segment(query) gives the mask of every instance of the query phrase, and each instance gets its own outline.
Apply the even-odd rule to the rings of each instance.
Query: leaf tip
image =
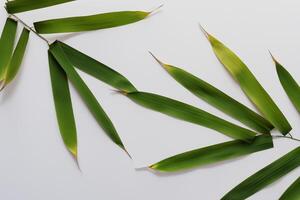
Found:
[[[130,92],[128,92],[124,90],[111,89],[113,92],[114,93],[119,94],[126,95]],[[125,148],[121,146],[121,148],[125,150]]]
[[[164,63],[157,58],[153,53],[149,51],[149,53],[158,63],[160,65],[165,69],[167,70],[171,67],[170,66]]]
[[[1,80],[3,81],[0,81],[0,92],[4,89],[6,85],[7,85],[5,80]]]
[[[148,15],[152,15],[160,10],[164,5],[165,4],[161,4],[161,5],[153,9],[152,11],[148,12]]]
[[[203,26],[199,23],[199,27],[200,29],[207,39],[209,39],[210,34],[205,30]]]

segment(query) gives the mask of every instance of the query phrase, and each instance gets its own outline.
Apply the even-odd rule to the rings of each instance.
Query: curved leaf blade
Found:
[[[5,74],[4,83],[3,87],[4,87],[8,84],[14,79],[20,68],[26,49],[29,37],[30,32],[28,29],[24,28],[23,29],[23,30],[16,47],[11,58],[10,62],[8,66]]]
[[[67,76],[65,72],[49,51],[48,53],[49,65],[53,96],[54,100],[55,107],[57,119],[61,135],[65,145],[71,154],[77,159],[77,136],[76,125],[73,112],[71,96],[70,95],[68,80]]]
[[[299,200],[300,198],[300,176],[296,181],[292,183],[289,187],[283,194],[280,198],[279,200]]]
[[[238,82],[241,88],[244,92],[258,109],[264,116],[270,122],[284,135],[290,132],[292,128],[288,121],[275,103],[269,95],[257,80],[253,74],[238,56],[222,43],[213,36],[205,31],[204,32],[212,47],[215,54],[219,60],[223,65],[230,73],[234,79]]]
[[[267,166],[254,174],[245,180],[225,195],[222,199],[223,200],[241,199],[245,199],[262,189],[268,185],[276,181],[280,178],[284,176],[296,168],[300,166],[300,146]]]
[[[182,102],[158,95],[144,92],[134,92],[130,93],[124,93],[126,96],[136,103],[142,106],[170,116],[179,119],[192,123],[206,127],[217,131],[226,135],[232,138],[239,139],[248,142],[252,142],[256,134],[256,133],[250,130],[238,126],[220,118],[202,110]]]
[[[14,0],[12,1],[8,1],[6,4],[6,9],[8,13],[18,13],[32,10],[37,9],[43,8],[65,3],[70,2],[75,0]]]
[[[276,69],[277,73],[282,86],[284,89],[289,98],[299,113],[300,111],[300,88],[298,84],[289,72],[272,56],[274,63],[275,61]]]
[[[68,78],[72,83],[91,112],[98,123],[106,133],[111,140],[116,144],[126,151],[124,146],[112,122],[99,103],[93,94],[89,89],[87,85],[84,82],[79,75],[75,70],[70,62],[68,58],[65,54],[60,44],[61,43],[54,42],[56,43],[51,44],[49,49],[51,53],[64,70],[66,73]]]
[[[119,90],[127,92],[132,92],[137,91],[137,90],[129,80],[122,75],[116,71],[107,66],[75,49],[62,42],[59,42],[65,53],[68,57],[73,66],[84,72],[113,87]]]
[[[195,76],[184,70],[174,66],[163,63],[154,57],[165,70],[179,83],[192,93],[223,112],[227,114],[233,118],[241,122],[250,128],[261,133],[269,133],[273,128],[272,124],[271,124],[265,119],[250,109],[229,96],[221,91],[210,84]]]
[[[272,137],[269,135],[262,135],[255,137],[254,142],[249,144],[239,140],[236,140],[218,144],[202,148],[190,151],[170,157],[150,166],[150,168],[156,170],[164,172],[174,172],[178,171],[185,170],[218,162],[231,159],[249,154],[268,149],[273,147]]]
[[[130,24],[144,19],[152,12],[136,11],[121,11],[119,12],[115,12],[99,14],[87,16],[72,17],[66,18],[54,19],[37,22],[34,23],[35,30],[41,34],[64,33],[74,32],[89,31],[110,28]]]
[[[13,53],[15,37],[16,35],[17,23],[14,19],[8,18],[7,19],[3,29],[0,41],[0,82],[3,81],[5,74],[6,71],[10,61],[11,57]]]

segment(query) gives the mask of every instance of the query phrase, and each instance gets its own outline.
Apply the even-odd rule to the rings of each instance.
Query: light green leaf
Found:
[[[75,0],[11,0],[6,3],[6,9],[8,13],[18,13],[42,8],[56,5],[73,1]]]
[[[5,74],[5,73],[10,62],[11,57],[13,52],[17,26],[17,22],[14,20],[10,18],[7,18],[1,37],[0,42],[0,84],[2,80],[3,81]]]
[[[283,114],[271,98],[252,73],[239,57],[233,52],[218,40],[210,34],[204,31],[212,47],[215,54],[220,61],[239,84],[241,88],[244,92],[258,109],[264,116],[268,120],[284,135],[290,132],[292,128],[287,120]]]
[[[119,12],[115,12],[85,16],[73,17],[57,19],[45,20],[47,21],[34,22],[34,26],[37,32],[41,34],[64,33],[73,32],[90,31],[94,30],[110,28],[125,25],[139,21],[145,19],[152,12],[136,11],[121,11]]]
[[[238,157],[256,152],[268,149],[273,147],[272,137],[269,135],[262,135],[256,137],[252,143],[246,143],[239,140],[236,140],[218,144],[198,149],[190,151],[170,157],[150,166],[150,168],[156,170],[166,172],[173,172],[182,170],[186,170],[192,168],[210,164]]]
[[[60,132],[63,140],[67,148],[73,156],[77,159],[77,134],[75,121],[73,111],[68,82],[67,75],[59,64],[50,52],[48,52],[49,66],[52,86],[52,90],[54,99],[55,106],[57,119],[59,126]]]
[[[298,84],[294,79],[290,73],[272,56],[276,66],[276,70],[280,81],[286,93],[297,110],[299,113],[300,111],[300,88]]]
[[[132,85],[129,80],[119,73],[105,65],[90,57],[71,47],[61,42],[59,42],[64,51],[68,57],[73,66],[90,75],[98,79],[119,90],[127,92],[133,92],[138,90]]]
[[[28,29],[24,28],[23,29],[23,30],[19,40],[11,58],[10,62],[7,68],[4,79],[3,87],[4,87],[12,81],[15,77],[19,70],[25,53],[29,37],[30,32]]]
[[[248,142],[252,142],[256,134],[256,133],[250,130],[241,127],[231,123],[209,113],[197,108],[179,101],[174,100],[169,98],[154,94],[142,92],[136,92],[126,93],[124,92],[125,95],[138,104],[142,106],[162,113],[173,117],[179,119],[186,121],[206,127],[217,131],[226,135],[233,138],[242,140]]]
[[[299,200],[300,198],[300,176],[293,184],[289,186],[289,187],[283,194],[280,198],[279,200]]]
[[[272,130],[273,126],[265,119],[253,111],[237,101],[221,91],[208,83],[193,75],[177,67],[163,63],[154,57],[165,70],[177,81],[187,89],[198,97],[220,110],[251,128],[261,133],[268,133]]]
[[[300,146],[292,151],[262,169],[251,176],[234,188],[223,197],[222,200],[245,199],[267,186],[276,181],[280,178],[284,176],[296,168],[300,166]]]
[[[106,133],[111,139],[111,140],[119,146],[126,151],[124,146],[113,124],[105,112],[100,105],[95,97],[81,78],[72,65],[63,50],[60,43],[56,42],[52,44],[51,44],[49,50],[66,73],[68,78],[72,83],[91,112],[100,126],[101,126]]]

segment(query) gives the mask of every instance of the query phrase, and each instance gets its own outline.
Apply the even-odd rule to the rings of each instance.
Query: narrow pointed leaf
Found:
[[[197,77],[177,67],[171,65],[165,64],[158,60],[157,60],[172,77],[187,89],[198,97],[202,99],[208,103],[213,106],[241,122],[247,126],[261,133],[268,133],[272,130],[273,126],[265,119],[250,109],[229,96],[213,86]]]
[[[8,13],[18,13],[33,10],[56,5],[73,1],[75,0],[11,0],[13,1],[8,1],[6,4],[6,9]]]
[[[217,131],[226,135],[233,138],[243,140],[251,143],[257,133],[241,127],[231,123],[209,113],[197,108],[179,101],[174,100],[169,98],[154,94],[142,92],[133,92],[131,93],[126,93],[125,95],[138,104],[142,106],[162,113],[173,117],[179,119],[186,121],[206,127]]]
[[[115,143],[123,149],[125,150],[125,148],[113,124],[105,112],[102,108],[97,100],[93,94],[75,70],[68,58],[65,54],[60,44],[56,42],[50,46],[50,51],[57,61],[59,63],[66,73],[68,78],[72,83],[91,112],[100,126],[101,126],[106,133],[112,140]]]
[[[220,61],[239,84],[241,88],[244,92],[258,109],[262,113],[266,119],[272,123],[284,136],[292,129],[288,121],[269,95],[257,80],[252,73],[239,57],[235,54],[228,48],[213,36],[206,32],[205,33],[212,47],[215,54]]]
[[[132,85],[129,80],[119,73],[105,65],[90,57],[71,47],[63,43],[59,42],[61,45],[64,51],[68,57],[73,66],[90,75],[98,79],[119,90],[127,92],[133,92],[138,90]]]
[[[13,52],[15,37],[16,36],[17,22],[14,20],[10,18],[7,18],[1,37],[0,42],[0,82],[3,81],[4,76],[8,66]]]
[[[280,178],[284,176],[296,168],[300,166],[300,146],[292,151],[262,169],[251,176],[234,188],[223,197],[222,200],[245,199],[267,186],[276,181]]]
[[[255,137],[254,142],[249,144],[239,140],[236,140],[218,144],[190,151],[180,154],[171,157],[163,160],[149,167],[152,169],[165,172],[172,172],[190,169],[196,167],[216,163],[222,161],[231,159],[249,154],[260,151],[268,149],[273,147],[272,137],[269,135],[263,135]]]
[[[14,79],[20,68],[26,49],[29,37],[30,32],[28,29],[24,28],[21,35],[16,47],[11,58],[11,60],[7,68],[5,75],[4,82],[4,86],[8,84]]]
[[[293,184],[289,186],[289,187],[283,194],[280,198],[279,200],[299,200],[300,198],[300,176]]]
[[[300,111],[300,88],[298,84],[289,72],[273,57],[274,63],[275,61],[276,69],[277,73],[280,81],[286,93],[297,110],[299,113]]]
[[[64,33],[73,32],[90,31],[94,30],[110,28],[124,25],[136,22],[144,19],[152,12],[136,11],[122,11],[118,12],[113,12],[109,13],[99,14],[88,16],[84,16],[65,18],[47,20],[33,23],[37,32],[41,34]]]
[[[51,79],[52,89],[54,100],[56,112],[57,119],[61,135],[64,142],[67,148],[76,159],[77,157],[77,134],[75,121],[73,111],[68,82],[67,76],[63,69],[57,62],[53,56],[50,52],[48,52],[49,66]]]

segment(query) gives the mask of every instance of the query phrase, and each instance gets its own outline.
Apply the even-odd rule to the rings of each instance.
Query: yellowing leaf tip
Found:
[[[157,58],[153,53],[149,51],[150,55],[165,69],[167,70],[171,67],[170,66],[164,63]]]
[[[270,55],[272,59],[275,63],[278,63],[274,56],[273,55],[270,50],[268,50]]]
[[[151,11],[150,11],[148,15],[151,15],[155,13],[161,9],[164,5],[165,4],[161,4],[161,5]]]
[[[207,39],[209,39],[210,34],[205,30],[203,26],[199,23],[199,27],[200,29]]]

